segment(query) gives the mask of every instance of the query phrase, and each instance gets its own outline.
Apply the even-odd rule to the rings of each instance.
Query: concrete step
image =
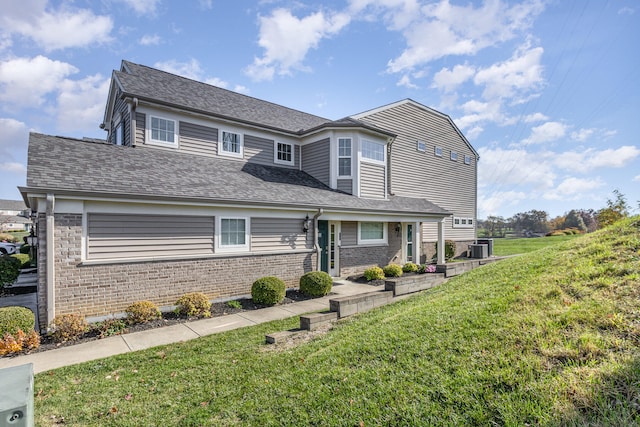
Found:
[[[393,292],[389,291],[378,291],[367,293],[330,299],[330,311],[337,312],[339,318],[341,318],[366,311],[376,307],[390,303],[393,297]]]
[[[313,330],[317,328],[321,325],[337,320],[338,316],[338,312],[326,311],[325,312],[313,313],[300,316],[300,329],[307,330]]]
[[[276,332],[265,335],[265,340],[267,344],[275,344],[286,339],[291,336],[303,333],[304,331],[300,329],[291,330]]]

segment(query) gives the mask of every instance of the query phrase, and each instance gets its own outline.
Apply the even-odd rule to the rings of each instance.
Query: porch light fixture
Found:
[[[398,237],[400,236],[401,228],[401,224],[399,223],[398,222],[395,228],[396,236]]]
[[[311,221],[308,215],[308,213],[303,221],[302,229],[304,233],[307,233],[310,227],[311,223]]]

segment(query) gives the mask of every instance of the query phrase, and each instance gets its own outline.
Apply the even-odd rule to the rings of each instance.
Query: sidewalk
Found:
[[[90,342],[32,354],[0,359],[0,369],[29,363],[33,363],[34,373],[38,373],[66,366],[99,359],[167,344],[186,341],[221,332],[301,315],[307,313],[328,310],[330,299],[342,296],[354,295],[383,289],[385,286],[373,286],[366,284],[360,284],[343,280],[337,280],[330,296],[278,306],[189,322],[161,328],[115,336]]]

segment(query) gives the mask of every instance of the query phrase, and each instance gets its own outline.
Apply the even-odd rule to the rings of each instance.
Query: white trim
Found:
[[[439,146],[434,146],[434,155],[437,157],[443,157],[443,147]]]
[[[244,158],[244,137],[243,133],[238,131],[227,128],[218,128],[218,155],[222,156],[238,158]],[[239,152],[232,152],[224,150],[224,142],[223,138],[225,133],[238,135]]]
[[[457,162],[458,158],[458,154],[457,151],[450,150],[450,160],[453,161]]]
[[[452,228],[458,228],[471,229],[475,227],[475,222],[474,218],[470,217],[457,217],[457,216],[452,218]]]
[[[336,144],[337,152],[336,150],[337,158],[336,164],[337,166],[337,178],[353,178],[354,160],[354,139],[351,137],[336,137]],[[345,158],[350,158],[350,175],[340,175],[340,160]],[[340,156],[340,140],[349,140],[350,144],[350,156]]]
[[[146,134],[145,143],[151,145],[174,148],[175,149],[179,148],[179,120],[174,118],[170,118],[165,115],[151,113],[146,115],[146,126],[145,130]],[[152,139],[153,132],[151,124],[154,118],[167,121],[173,123],[174,129],[174,142],[167,142],[167,141]]]
[[[372,221],[358,221],[357,228],[357,243],[359,246],[378,245],[388,245],[388,222]],[[361,239],[361,225],[363,222],[372,223],[382,223],[383,239]]]
[[[274,163],[276,164],[280,164],[293,166],[295,163],[295,146],[293,143],[281,141],[274,140]],[[291,147],[291,160],[287,161],[287,160],[278,159],[278,144],[287,145]]]
[[[386,144],[377,142],[363,138],[360,142],[361,142],[360,146],[361,152],[360,150],[361,155],[360,157],[361,161],[368,163],[376,164],[381,165],[386,165]],[[365,143],[366,143],[382,147],[382,160],[374,159],[364,156],[364,147]]]
[[[417,140],[416,143],[416,149],[418,152],[422,152],[425,153],[427,149],[427,145],[426,142],[419,140]]]
[[[470,165],[471,163],[471,156],[469,155],[464,155],[464,164],[466,165]]]
[[[214,234],[215,246],[215,252],[220,253],[247,252],[250,250],[251,232],[251,222],[250,217],[246,216],[222,215],[216,215],[215,220],[216,221]],[[221,224],[223,219],[226,220],[245,220],[245,243],[241,245],[222,245],[221,240],[221,233],[222,229]]]

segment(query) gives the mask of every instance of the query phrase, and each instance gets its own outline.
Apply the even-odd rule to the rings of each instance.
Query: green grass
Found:
[[[509,238],[498,238],[494,239],[494,250],[493,254],[497,256],[503,256],[528,253],[562,242],[570,241],[580,236],[581,235],[564,235],[562,236],[553,236],[534,238],[519,238],[515,239]]]
[[[57,425],[63,416],[65,425],[100,426],[218,426],[240,425],[405,426],[428,425],[480,426],[640,425],[640,218],[636,218],[599,232],[485,266],[453,279],[443,285],[400,302],[339,322],[333,330],[311,342],[279,352],[264,344],[264,334],[297,326],[297,318],[224,333],[184,343],[128,354],[39,374],[35,380],[36,425]]]

